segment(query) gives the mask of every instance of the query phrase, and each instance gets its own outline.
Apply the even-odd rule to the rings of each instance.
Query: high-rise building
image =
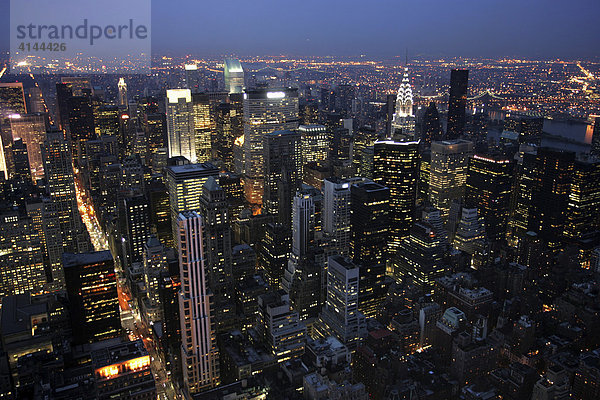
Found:
[[[422,142],[430,144],[434,141],[440,140],[442,135],[442,130],[438,110],[436,105],[434,102],[430,102],[424,113],[423,118],[420,138]]]
[[[71,313],[73,336],[77,343],[97,342],[102,340],[119,336],[121,329],[121,325],[117,289],[117,285],[114,262],[109,250],[97,252],[76,254],[68,253],[63,253],[63,264],[65,275],[65,280]]]
[[[184,387],[187,392],[191,394],[215,387],[219,382],[219,373],[218,354],[213,317],[214,310],[212,300],[212,294],[208,286],[208,274],[204,250],[205,240],[203,217],[194,211],[184,211],[178,214],[177,221],[179,260],[181,287],[179,294],[179,306],[181,333],[181,353]]]
[[[419,174],[419,141],[399,141],[388,140],[384,141],[377,141],[374,146],[373,177],[374,181],[388,188],[390,192],[390,215],[389,252],[390,256],[395,256],[403,238],[407,236],[410,228],[414,222]]]
[[[147,299],[146,308],[149,320],[155,323],[163,320],[163,309],[161,305],[160,286],[163,279],[164,275],[168,273],[168,262],[166,249],[162,243],[154,236],[150,236],[144,247],[143,268],[144,282],[146,289],[146,297]]]
[[[13,139],[21,138],[27,146],[29,163],[31,174],[33,179],[41,179],[44,175],[43,163],[41,155],[41,145],[43,144],[48,126],[48,118],[47,114],[25,114],[23,115],[15,114],[10,117],[10,125]]]
[[[472,256],[472,260],[479,255],[485,255],[486,251],[487,240],[485,228],[482,217],[479,216],[477,208],[471,208],[463,207],[461,211],[461,217],[457,225],[457,227],[453,242],[453,247],[458,250],[462,251]],[[470,265],[476,269],[476,264],[472,261]]]
[[[594,121],[591,145],[590,154],[591,155],[595,157],[600,157],[600,117],[596,117]]]
[[[178,241],[177,217],[180,212],[187,210],[199,210],[202,191],[202,187],[209,176],[218,177],[219,171],[216,167],[209,163],[201,164],[187,164],[170,166],[166,168],[167,189],[169,194],[169,200],[171,215],[172,230],[174,243]]]
[[[215,123],[213,99],[212,99],[210,94],[200,93],[196,93],[192,95],[194,121],[195,143],[195,153],[197,158],[197,162],[206,162],[212,159],[212,135],[215,127]]]
[[[264,211],[269,214],[275,215],[280,223],[287,227],[291,226],[291,209],[293,196],[300,187],[302,180],[302,171],[300,147],[300,136],[297,132],[288,130],[266,133],[264,137],[264,190],[263,201]]]
[[[125,230],[125,244],[127,248],[128,259],[128,263],[141,262],[143,259],[144,249],[149,237],[151,225],[150,222],[150,207],[147,199],[143,194],[124,198]]]
[[[277,131],[297,129],[299,120],[298,113],[298,90],[293,88],[271,89],[246,89],[244,96],[244,136],[243,140],[245,185],[246,200],[257,209],[263,204],[264,168],[265,163],[263,146],[265,134]]]
[[[329,257],[327,272],[327,299],[321,315],[322,335],[333,335],[351,350],[355,349],[361,340],[366,334],[366,326],[365,317],[359,310],[359,267],[349,259],[338,255]]]
[[[258,248],[258,262],[260,267],[264,272],[265,277],[267,281],[272,288],[279,288],[283,277],[287,267],[288,259],[291,247],[290,240],[289,229],[280,224],[274,223],[268,223],[265,227],[265,231],[264,236],[261,241]]]
[[[221,332],[232,327],[235,311],[233,307],[233,293],[234,285],[232,267],[232,248],[230,218],[226,195],[225,191],[218,184],[214,176],[210,176],[203,185],[200,201],[200,214],[202,215],[204,224],[205,266],[208,273],[208,284],[213,296],[215,307],[215,322],[217,332]]]
[[[447,130],[445,138],[449,140],[459,139],[463,135],[466,123],[466,109],[468,86],[468,79],[469,71],[466,69],[454,69],[451,71],[450,92],[448,110],[448,119]]]
[[[70,147],[61,132],[52,131],[47,133],[42,149],[42,155],[47,191],[52,201],[56,203],[63,243],[64,252],[80,253],[88,251],[90,243],[88,235],[78,210],[75,189],[75,185]]]
[[[167,122],[168,144],[168,157],[182,156],[187,158],[190,162],[195,163],[197,159],[196,153],[195,124],[191,91],[188,89],[172,89],[167,91],[166,118]]]
[[[468,166],[469,157],[473,154],[473,142],[460,139],[455,140],[433,142],[431,146],[431,159],[429,189],[430,200],[433,206],[440,210],[444,219],[448,217],[452,202],[464,197]]]
[[[15,83],[0,83],[0,118],[6,118],[14,114],[27,114],[23,85],[20,81]]]
[[[12,149],[13,156],[14,170],[12,178],[18,181],[23,183],[27,183],[31,182],[32,178],[29,164],[28,155],[28,149],[26,143],[20,138],[13,140]]]
[[[191,91],[192,93],[196,93],[200,91],[201,86],[200,85],[200,77],[198,67],[196,64],[184,64],[185,78],[185,87]]]
[[[282,290],[278,290],[258,296],[258,314],[257,329],[267,347],[280,363],[300,357],[304,352],[306,336],[306,328],[299,318],[298,312],[292,310],[290,304],[289,295]]]
[[[0,214],[0,297],[25,293],[39,294],[44,292],[46,281],[43,260],[42,237],[32,217],[19,214],[18,210]]]
[[[573,172],[569,195],[564,232],[564,236],[568,240],[576,242],[590,242],[592,246],[597,245],[600,237],[600,160],[576,160],[574,164]]]
[[[512,113],[505,118],[504,125],[504,130],[518,133],[518,143],[535,145],[539,146],[541,142],[543,130],[544,120],[542,116],[524,114]]]
[[[414,136],[415,122],[415,118],[413,112],[413,96],[408,73],[408,68],[405,67],[402,82],[397,94],[395,105],[395,112],[392,121],[392,138],[399,134],[408,137]]]
[[[434,227],[426,222],[417,222],[411,228],[410,235],[403,240],[394,267],[394,275],[396,279],[404,284],[413,285],[425,292],[431,294],[433,291],[435,280],[445,274],[446,268],[442,260],[445,251],[440,236],[436,232]]]
[[[480,216],[484,219],[487,236],[490,241],[499,241],[506,238],[507,224],[510,212],[510,204],[513,181],[514,163],[502,156],[486,155],[487,156],[474,155],[469,161],[466,185],[465,203],[467,207],[477,208]]]
[[[42,91],[39,87],[35,86],[28,89],[27,98],[27,105],[28,103],[27,111],[30,113],[43,113],[47,112],[47,108],[44,100]]]
[[[224,62],[224,70],[225,90],[229,93],[242,93],[245,85],[244,82],[244,73],[243,68],[239,60],[227,58]]]
[[[129,103],[128,98],[127,89],[127,85],[124,79],[125,78],[119,78],[118,85],[118,99],[117,103],[118,107],[122,109],[126,109],[127,108]]]
[[[300,125],[298,131],[301,137],[301,141],[302,167],[311,162],[322,163],[328,158],[329,152],[328,134],[325,126],[321,125]]]
[[[365,263],[375,263],[385,265],[387,260],[390,224],[390,189],[377,183],[371,182],[363,182],[351,185],[351,252],[354,262],[358,264]]]
[[[239,137],[243,137],[243,119],[242,94],[231,94],[229,103],[222,103],[216,106],[216,137],[213,146],[213,153],[223,164],[224,169],[228,171],[234,171],[234,142]]]
[[[567,151],[554,150],[549,148],[539,148],[535,162],[535,178],[531,193],[531,207],[529,215],[528,229],[537,233],[539,238],[547,243],[550,248],[558,249],[563,241],[563,235],[567,218],[568,205],[575,158],[575,153]]]

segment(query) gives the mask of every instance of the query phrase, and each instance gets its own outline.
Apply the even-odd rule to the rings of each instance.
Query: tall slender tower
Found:
[[[466,110],[468,83],[468,77],[469,71],[466,69],[453,69],[451,72],[451,78],[450,93],[448,111],[448,122],[446,136],[447,139],[458,139],[464,132],[466,121]]]
[[[128,105],[127,84],[125,82],[124,78],[120,78],[118,82],[118,107],[124,109],[128,107]]]
[[[204,241],[204,233],[205,225],[202,217],[194,211],[184,211],[178,215],[177,223],[179,232],[178,241],[181,288],[179,295],[179,308],[180,312],[182,367],[185,390],[191,394],[215,387],[219,381],[218,352],[216,346],[215,330],[212,318],[213,311],[212,302],[212,295],[208,287],[208,272],[205,264]]]
[[[282,130],[297,130],[299,122],[298,90],[294,88],[272,89],[261,89],[245,90],[243,103],[244,129],[243,147],[244,157],[244,172],[245,192],[247,201],[258,209],[263,204],[264,168],[265,162],[263,148],[263,142],[265,134]]]
[[[414,135],[415,122],[415,118],[413,114],[413,96],[408,73],[408,68],[405,67],[402,82],[397,94],[395,105],[395,112],[392,121],[392,138],[395,134]]]
[[[195,128],[192,97],[190,89],[173,89],[167,91],[167,100],[166,109],[167,121],[168,143],[168,157],[182,156],[186,157],[191,163],[196,163]]]

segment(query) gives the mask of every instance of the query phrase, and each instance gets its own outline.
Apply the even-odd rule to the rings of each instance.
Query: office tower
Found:
[[[600,158],[600,117],[596,117],[594,121],[593,128],[592,138],[590,151],[590,155],[596,157]]]
[[[507,237],[511,246],[517,247],[520,238],[524,237],[529,230],[529,225],[531,206],[531,196],[535,180],[536,180],[535,164],[537,148],[531,148],[521,145],[519,153],[514,157],[518,160],[515,170],[516,175],[514,192],[511,199],[511,214],[508,224]]]
[[[61,78],[61,83],[65,85],[70,88],[74,96],[81,96],[85,91],[92,92],[92,88],[90,79],[86,77],[72,77],[66,76]]]
[[[246,199],[255,208],[259,208],[263,203],[262,199],[264,183],[264,168],[265,164],[263,147],[265,134],[283,130],[294,130],[298,128],[298,90],[293,88],[273,89],[256,89],[246,90],[244,97],[244,135],[243,140],[245,185]]]
[[[243,115],[242,102],[241,101],[233,101],[229,103],[222,103],[216,106],[216,136],[213,151],[217,159],[223,163],[223,168],[229,171],[234,171],[234,143],[237,137],[243,136]],[[241,94],[237,96],[240,98]]]
[[[313,195],[308,192],[297,192],[293,200],[292,249],[282,283],[282,287],[289,295],[292,306],[299,314],[301,320],[313,319],[317,317],[320,310],[321,278],[321,266],[316,263],[314,258],[315,216],[315,200]]]
[[[351,188],[352,183],[359,180],[344,180],[334,177],[324,179],[323,194],[323,208],[322,215],[324,236],[328,239],[330,246],[339,254],[346,256],[350,255],[351,225]]]
[[[358,176],[365,177],[364,171],[368,169],[366,166],[369,162],[366,158],[367,149],[373,149],[374,144],[379,140],[379,136],[376,130],[369,126],[364,126],[359,128],[353,138],[352,149],[352,164],[355,168]]]
[[[448,110],[448,121],[445,139],[451,140],[458,139],[463,135],[466,122],[466,109],[468,85],[468,77],[469,71],[465,69],[454,69],[451,71],[450,92]]]
[[[566,215],[566,221],[564,231],[564,235],[567,240],[582,243],[589,242],[593,245],[597,245],[600,228],[600,160],[576,160],[574,164]]]
[[[47,108],[43,96],[42,91],[39,87],[35,86],[28,89],[27,102],[28,105],[27,110],[30,113],[43,113],[47,112]]]
[[[351,185],[351,252],[353,259],[357,264],[366,263],[381,263],[385,265],[387,260],[390,225],[390,189],[377,183],[369,182],[364,182]]]
[[[429,223],[433,228],[434,232],[437,236],[444,249],[449,246],[448,236],[447,232],[444,228],[444,223],[439,210],[433,207],[427,206],[422,210],[422,214],[421,218],[423,222]]]
[[[173,240],[171,220],[171,213],[169,201],[169,194],[167,189],[167,185],[163,182],[163,179],[153,179],[146,187],[146,195],[147,193],[150,209],[150,215],[151,231],[158,238],[160,242],[169,247],[174,247]]]
[[[120,126],[120,119],[122,114],[118,107],[119,106],[104,104],[94,108],[94,123],[95,133],[98,138],[109,136],[117,137],[120,144],[123,145],[123,138],[121,137]]]
[[[57,84],[57,106],[60,117],[60,128],[65,131],[67,140],[70,142],[72,154],[74,162],[79,164],[85,161],[85,143],[86,141],[95,139],[94,117],[92,93],[91,88],[86,88],[76,91],[70,84]]]
[[[182,344],[181,353],[184,387],[187,392],[192,394],[219,385],[219,375],[218,352],[216,346],[215,330],[213,318],[214,310],[212,302],[212,294],[208,286],[208,274],[204,250],[205,242],[205,225],[202,217],[194,211],[183,211],[177,215],[177,241],[179,253],[179,262],[181,285],[181,289],[179,293],[179,307]]]
[[[435,228],[428,222],[417,222],[411,227],[409,236],[403,239],[398,254],[397,260],[394,264],[394,278],[403,284],[414,285],[425,293],[432,294],[434,286],[435,280],[445,274],[446,268],[442,260],[445,250],[440,237],[437,233]]]
[[[0,118],[4,119],[14,114],[27,114],[23,85],[20,81],[15,83],[0,83]]]
[[[460,199],[464,196],[469,157],[473,154],[473,143],[469,141],[459,139],[456,140],[433,142],[431,146],[431,159],[429,189],[430,200],[432,205],[440,210],[444,219],[447,219],[452,201]]]
[[[350,84],[341,84],[336,87],[335,107],[336,111],[340,113],[345,118],[350,118],[353,114],[353,104],[355,99],[356,93],[356,87]]]
[[[145,307],[149,320],[155,323],[163,320],[163,309],[161,305],[160,294],[160,285],[164,275],[168,273],[168,262],[166,250],[159,240],[152,234],[144,245],[143,266],[143,274],[146,291]]]
[[[301,141],[302,167],[311,162],[314,162],[320,164],[327,160],[329,152],[329,145],[326,127],[322,125],[299,125],[298,132],[300,133]]]
[[[200,201],[200,213],[203,217],[205,256],[205,267],[208,274],[208,285],[212,293],[215,306],[215,320],[217,332],[221,332],[232,327],[235,311],[233,307],[233,283],[231,249],[232,249],[230,219],[226,195],[225,191],[218,184],[215,177],[210,176],[203,185]]]
[[[132,342],[122,342],[116,339],[101,342],[93,345],[90,353],[91,363],[94,373],[94,381],[98,400],[108,400],[117,398],[140,399],[150,399],[158,397],[153,374],[151,367],[151,357],[146,350],[142,339]]]
[[[151,226],[150,221],[150,209],[148,201],[144,195],[136,195],[124,199],[125,229],[125,245],[127,249],[128,259],[128,265],[135,262],[140,262],[143,260],[144,248],[148,240]]]
[[[542,116],[538,116],[525,114],[511,113],[506,118],[504,122],[504,130],[518,133],[518,143],[523,144],[540,145],[543,131],[544,119]]]
[[[191,91],[192,93],[196,93],[200,91],[200,78],[198,70],[198,66],[195,64],[184,64],[185,78],[185,87]]]
[[[230,58],[224,60],[224,72],[225,90],[229,93],[242,93],[245,85],[244,82],[244,72],[241,64],[239,60],[235,59],[228,59]]]
[[[197,93],[192,95],[193,110],[194,118],[195,144],[195,153],[197,158],[197,162],[206,162],[212,159],[212,140],[211,136],[214,129],[214,125],[213,106],[211,96],[208,94]]]
[[[429,184],[430,178],[431,156],[431,152],[429,148],[419,153],[419,179],[418,183],[417,204],[421,205],[427,202],[429,198]]]
[[[387,140],[375,142],[374,148],[373,175],[374,181],[388,188],[390,192],[390,220],[389,253],[392,257],[396,254],[402,239],[407,236],[408,232],[414,221],[419,173],[419,141],[399,141]]]
[[[506,239],[507,224],[510,212],[510,203],[513,181],[514,163],[502,156],[489,155],[483,156],[475,155],[469,159],[466,183],[465,203],[467,207],[476,208],[484,221],[487,236],[490,241],[500,241]]]
[[[531,193],[531,209],[529,214],[528,229],[537,233],[539,238],[547,243],[551,249],[557,249],[562,244],[563,234],[566,222],[570,188],[573,173],[575,154],[571,152],[555,150],[547,148],[539,148],[535,162],[535,178]]]
[[[292,198],[301,185],[302,170],[300,146],[300,136],[297,132],[288,130],[266,133],[264,137],[264,188],[263,203],[265,213],[275,215],[280,223],[287,227],[291,225],[291,214]]]
[[[350,349],[354,350],[366,333],[366,326],[365,317],[359,310],[359,267],[343,256],[329,256],[327,272],[327,299],[321,317],[323,333],[334,336]]]
[[[265,343],[267,348],[276,358],[279,363],[300,357],[304,352],[306,336],[306,329],[303,323],[299,319],[298,312],[292,310],[290,306],[289,297],[283,290],[277,290],[262,295],[258,297],[258,312],[257,331]]]
[[[300,125],[313,125],[318,124],[319,120],[319,105],[317,100],[313,99],[309,99],[305,102],[299,105],[299,109]]]
[[[41,154],[41,145],[43,144],[48,126],[48,119],[47,114],[30,114],[18,115],[16,114],[10,117],[10,125],[13,139],[21,138],[26,145],[31,173],[33,179],[39,179],[43,178],[43,164]]]
[[[396,135],[403,135],[407,137],[411,137],[414,136],[415,122],[415,118],[413,112],[413,96],[408,74],[408,68],[405,68],[401,85],[398,90],[395,105],[395,110],[392,121],[392,138]]]
[[[68,143],[64,140],[62,132],[51,131],[47,133],[42,149],[42,155],[47,191],[52,201],[56,203],[63,240],[63,247],[65,252],[84,252],[88,250],[89,241],[87,233],[78,210],[76,196],[71,154]]]
[[[13,140],[12,150],[14,167],[13,179],[26,184],[30,183],[32,179],[28,157],[28,149],[26,145],[21,138]]]
[[[118,99],[117,104],[119,108],[123,109],[127,109],[129,103],[128,98],[127,89],[127,85],[124,79],[125,78],[119,78],[118,85]]]
[[[89,343],[119,336],[121,329],[116,277],[113,258],[109,250],[96,252],[74,254],[70,253],[63,253],[63,261],[66,289],[70,306],[73,334],[77,343]]]
[[[289,253],[291,248],[289,229],[280,224],[274,223],[268,223],[265,227],[265,233],[258,247],[258,265],[264,272],[265,277],[269,285],[273,288],[279,288],[287,266]]]
[[[157,153],[158,153],[168,146],[167,132],[166,125],[165,114],[159,113],[154,113],[150,114],[145,114],[144,117],[143,123],[146,135],[148,148],[148,154],[153,163],[155,162]]]
[[[472,256],[485,254],[486,250],[487,242],[485,227],[483,222],[483,218],[479,216],[477,208],[471,208],[463,207],[461,213],[461,217],[457,227],[453,242],[453,247],[458,250],[462,251]],[[474,264],[471,265],[473,268]]]
[[[196,154],[195,131],[195,122],[193,108],[192,96],[189,89],[172,89],[167,91],[166,118],[167,123],[168,145],[168,154],[169,158],[179,156],[186,157],[190,162],[195,163],[197,159]]]
[[[173,238],[173,243],[177,243],[178,232],[177,225],[177,217],[179,213],[185,210],[198,210],[200,207],[200,199],[202,192],[202,187],[210,175],[218,178],[219,171],[216,167],[209,163],[203,164],[189,164],[169,166],[166,169],[166,176],[170,207]]]
[[[430,102],[423,115],[422,130],[420,138],[422,142],[430,144],[434,141],[440,140],[442,136],[442,130],[438,110],[436,105],[434,102]]]
[[[37,231],[33,218],[23,215],[16,211],[10,211],[0,214],[0,297],[25,293],[39,294],[43,293],[46,282],[46,276],[43,263],[42,232]]]
[[[393,132],[392,125],[393,118],[395,111],[395,106],[396,96],[392,94],[388,94],[386,97],[385,112],[385,121],[386,125],[385,130],[385,137],[390,138]]]

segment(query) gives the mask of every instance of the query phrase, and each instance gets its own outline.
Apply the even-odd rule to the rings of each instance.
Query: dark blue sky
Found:
[[[378,58],[386,58],[404,54],[406,47],[412,55],[421,54],[431,56],[516,56],[536,58],[587,58],[600,56],[600,0],[374,0],[368,1],[352,0],[152,0],[153,23],[152,28],[153,46],[154,52],[192,53],[203,55],[237,54],[242,56],[255,54],[326,55],[366,55]],[[7,48],[8,22],[8,0],[0,0],[1,48]]]

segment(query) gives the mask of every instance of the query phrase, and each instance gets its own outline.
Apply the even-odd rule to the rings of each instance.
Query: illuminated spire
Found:
[[[395,116],[404,117],[413,116],[413,96],[408,74],[408,69],[409,68],[405,67],[402,82],[397,94],[396,103],[396,107]]]

